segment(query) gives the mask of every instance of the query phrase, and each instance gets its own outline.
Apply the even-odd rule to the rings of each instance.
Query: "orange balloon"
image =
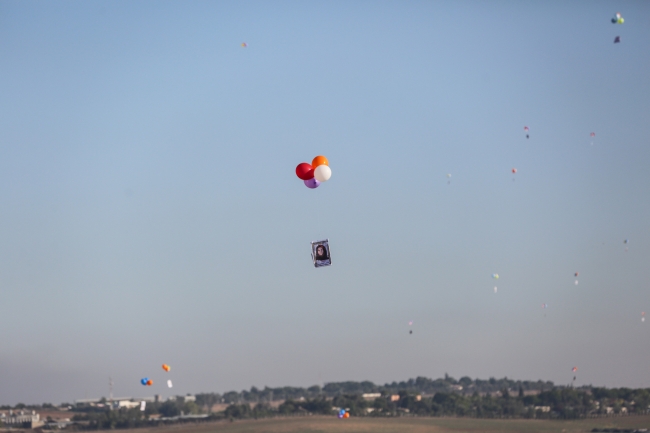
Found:
[[[325,165],[329,166],[327,158],[323,156],[317,156],[312,160],[312,164],[311,165],[314,169],[318,166],[321,165]]]
[[[146,382],[147,386],[151,386],[153,383],[153,382],[151,379]]]
[[[170,368],[167,364],[163,364],[162,367],[164,370],[168,372],[170,369]]]
[[[343,417],[345,418],[349,418],[350,414],[347,412],[346,412]]]

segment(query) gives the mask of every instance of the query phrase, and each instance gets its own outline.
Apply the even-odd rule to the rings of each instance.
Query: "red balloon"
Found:
[[[310,164],[306,163],[300,163],[296,168],[296,174],[300,179],[305,180],[309,180],[313,178],[314,176],[314,170]]]

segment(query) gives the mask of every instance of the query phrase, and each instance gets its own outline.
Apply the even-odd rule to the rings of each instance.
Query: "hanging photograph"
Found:
[[[324,240],[311,242],[312,250],[312,256],[313,262],[315,267],[330,266],[331,264],[331,260],[328,239]]]

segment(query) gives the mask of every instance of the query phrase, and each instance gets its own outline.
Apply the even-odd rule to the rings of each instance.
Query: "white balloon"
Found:
[[[320,182],[324,182],[330,179],[331,175],[331,170],[328,166],[323,164],[323,165],[318,166],[314,171],[314,178]]]
[[[172,388],[172,382],[173,381],[169,380],[167,382],[168,387],[171,388]]]

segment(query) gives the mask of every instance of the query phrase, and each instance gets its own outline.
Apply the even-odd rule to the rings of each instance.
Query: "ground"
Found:
[[[452,418],[351,418],[342,420],[335,417],[315,416],[236,421],[232,422],[225,421],[200,424],[189,424],[164,427],[129,430],[120,430],[119,433],[331,433],[423,433],[428,432],[445,433],[474,432],[495,433],[500,432],[509,433],[558,432],[569,433],[588,432],[595,428],[602,429],[606,428],[635,429],[650,428],[650,416],[633,416],[610,418],[603,418],[571,421],[529,420],[499,420]]]

